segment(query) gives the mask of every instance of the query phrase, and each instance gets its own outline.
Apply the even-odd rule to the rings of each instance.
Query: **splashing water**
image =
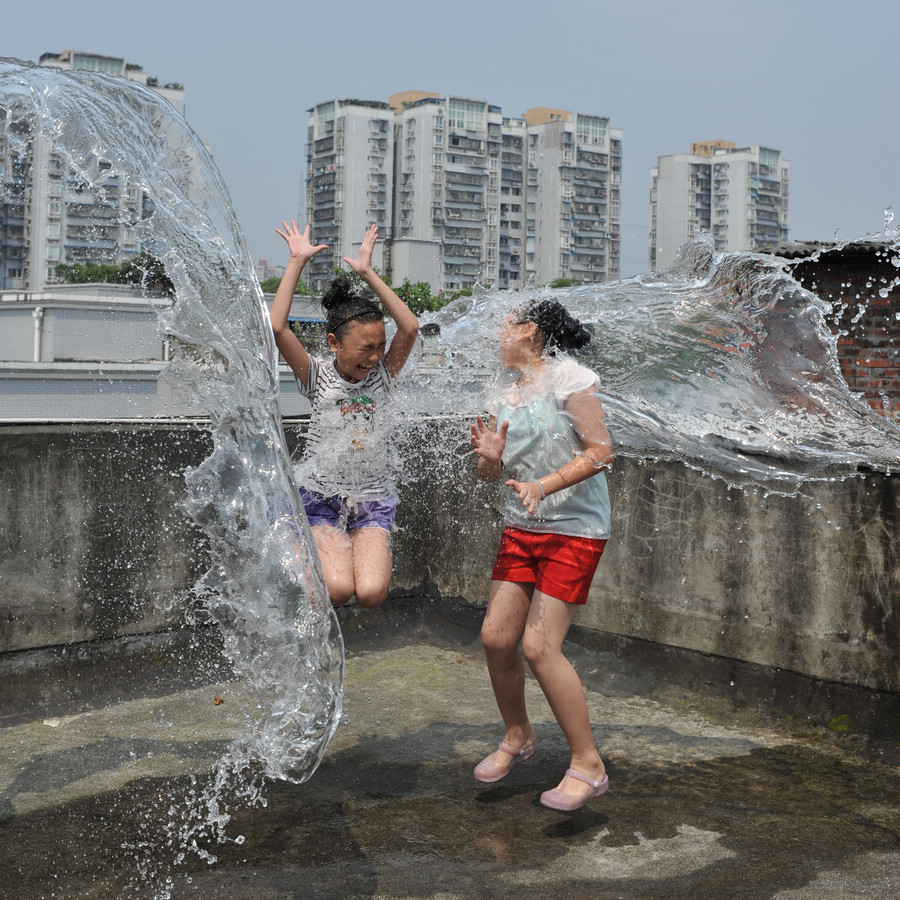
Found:
[[[340,719],[344,657],[341,634],[321,576],[311,537],[291,478],[278,409],[274,345],[259,287],[224,184],[201,142],[172,107],[148,88],[124,80],[1,60],[0,65],[0,114],[5,118],[11,153],[25,158],[36,146],[52,147],[83,191],[101,193],[114,178],[143,192],[153,213],[132,224],[143,247],[162,261],[176,288],[176,302],[163,314],[162,330],[178,342],[179,354],[165,376],[201,398],[210,417],[214,451],[202,464],[187,473],[183,508],[210,540],[214,563],[197,589],[221,632],[236,675],[256,693],[260,715],[220,761],[209,788],[195,797],[194,811],[185,810],[179,824],[170,823],[169,841],[186,848],[203,835],[221,838],[228,819],[223,798],[228,791],[255,800],[263,776],[302,781],[314,772]]]
[[[590,346],[576,355],[601,377],[601,394],[618,455],[647,459],[675,459],[739,488],[760,485],[767,491],[791,494],[810,481],[848,477],[863,467],[888,472],[900,469],[900,429],[849,391],[838,364],[836,341],[826,322],[832,308],[786,274],[784,260],[753,253],[713,253],[709,237],[699,237],[684,247],[676,262],[663,272],[624,281],[562,289],[480,293],[450,305],[430,318],[440,323],[445,352],[452,360],[447,375],[474,383],[474,372],[495,372],[500,364],[497,340],[503,319],[533,297],[554,296],[595,332]],[[897,234],[886,232],[886,237],[900,247]],[[482,378],[482,395],[490,382]]]
[[[177,298],[161,327],[178,342],[180,352],[164,377],[201,399],[211,419],[214,452],[188,475],[183,510],[208,536],[215,562],[197,589],[219,629],[236,674],[255,690],[261,714],[218,763],[208,786],[190,790],[161,837],[177,862],[184,853],[194,851],[203,837],[223,840],[231,800],[259,801],[262,776],[304,781],[314,773],[340,717],[344,657],[340,631],[325,590],[283,442],[278,405],[274,347],[261,294],[225,188],[203,145],[178,115],[151,90],[121,80],[0,60],[0,109],[53,147],[81,182],[99,191],[112,176],[140,189],[152,202],[152,215],[133,224],[144,247],[163,261]],[[426,318],[440,324],[444,365],[416,369],[414,360],[400,387],[410,436],[423,413],[461,417],[480,412],[499,367],[498,337],[504,317],[530,297],[553,295],[595,330],[594,342],[579,358],[599,374],[608,423],[620,456],[677,460],[733,485],[793,493],[810,480],[848,477],[864,466],[890,472],[900,467],[900,431],[849,392],[837,365],[835,340],[826,324],[828,305],[802,288],[770,257],[746,253],[717,255],[702,237],[684,248],[675,265],[655,276],[566,289],[502,292],[481,290]],[[150,838],[139,863],[142,876],[161,871]]]

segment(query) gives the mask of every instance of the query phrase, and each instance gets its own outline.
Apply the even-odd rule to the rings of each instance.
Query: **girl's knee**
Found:
[[[518,636],[506,630],[495,628],[485,620],[481,630],[481,641],[484,649],[488,653],[502,654],[517,651],[518,647]]]
[[[360,607],[366,609],[373,609],[377,608],[385,601],[388,592],[387,588],[372,590],[368,590],[358,587],[356,592],[357,602]]]
[[[326,585],[332,605],[337,606],[342,606],[348,603],[354,595],[354,584],[352,578],[348,578],[340,570],[330,569],[326,569],[325,576]]]
[[[330,600],[333,606],[344,606],[351,600],[354,594],[352,585],[348,587],[342,586],[328,585],[328,591]]]
[[[523,637],[522,646],[523,654],[530,667],[533,669],[540,666],[549,659],[552,654],[551,649],[545,640],[540,636],[527,630]]]

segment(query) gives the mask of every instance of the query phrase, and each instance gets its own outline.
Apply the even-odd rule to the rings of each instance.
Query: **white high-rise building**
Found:
[[[359,100],[332,100],[309,109],[306,192],[306,221],[310,224],[314,242],[327,244],[329,248],[311,259],[304,273],[304,282],[319,289],[332,278],[332,268],[340,265],[343,257],[355,257],[367,229],[373,223],[378,225],[383,239],[389,237],[390,202],[393,180],[394,137],[392,112],[385,102]],[[381,240],[376,246],[375,266],[382,269],[385,241]]]
[[[443,98],[417,92],[391,96],[391,106],[395,109],[396,173],[391,264],[396,277],[429,282],[433,291],[458,289],[480,283],[495,284],[498,277],[500,185],[501,111],[483,101],[452,97]]]
[[[558,278],[567,278],[583,284],[618,279],[620,254],[622,130],[610,127],[608,118],[543,108],[528,111],[525,115],[528,131],[528,221],[527,272],[540,285]]]
[[[554,110],[532,110],[522,118],[505,118],[500,108],[483,101],[413,90],[390,97],[388,106],[375,101],[330,101],[310,109],[306,204],[314,239],[342,250],[316,256],[305,270],[308,285],[321,289],[337,259],[355,253],[367,222],[374,222],[372,196],[387,201],[383,267],[396,285],[405,279],[428,282],[433,292],[471,287],[478,283],[503,288],[523,287],[530,279],[544,284],[562,276],[586,283],[617,277],[619,254],[619,201],[622,131],[610,128],[607,119]],[[366,127],[350,124],[358,117]]]
[[[103,173],[111,168],[109,161],[97,157],[90,182],[99,187],[86,189],[83,180],[67,169],[63,159],[45,140],[32,136],[29,124],[0,113],[0,289],[38,291],[57,282],[57,267],[61,264],[95,263],[118,265],[140,253],[134,225],[144,214],[145,199],[138,188],[124,183],[114,174],[105,179]],[[180,84],[157,85],[156,79],[148,78],[141,67],[126,63],[124,59],[65,50],[62,54],[44,53],[40,65],[120,76],[146,85],[166,98],[180,113],[184,113],[184,90]]]
[[[651,170],[650,210],[650,270],[656,271],[670,264],[683,244],[705,231],[713,236],[715,249],[721,251],[766,251],[788,242],[789,163],[779,150],[758,146],[739,148],[727,140],[692,144],[690,153],[659,157],[656,167]]]

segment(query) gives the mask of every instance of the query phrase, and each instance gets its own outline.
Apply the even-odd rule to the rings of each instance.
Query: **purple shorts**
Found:
[[[310,526],[326,525],[350,532],[361,528],[376,527],[390,530],[395,520],[397,504],[396,498],[391,497],[380,500],[350,504],[346,498],[339,495],[327,497],[300,487],[300,495]]]

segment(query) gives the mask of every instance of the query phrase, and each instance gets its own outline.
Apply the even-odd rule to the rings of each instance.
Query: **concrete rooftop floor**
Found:
[[[219,857],[212,866],[191,852],[178,866],[157,846],[148,864],[140,842],[157,843],[171,812],[209,771],[211,762],[242,729],[244,696],[219,668],[193,665],[181,650],[136,641],[99,661],[85,648],[68,650],[63,656],[22,656],[0,668],[0,897],[12,899],[163,896],[162,885],[175,898],[442,898],[777,898],[783,900],[900,897],[900,771],[895,753],[880,753],[798,720],[729,707],[711,687],[666,691],[664,672],[646,670],[609,652],[572,645],[571,654],[585,681],[596,736],[610,774],[610,791],[571,815],[540,807],[537,796],[560,779],[568,760],[564,741],[535,681],[527,689],[540,743],[534,756],[493,787],[474,782],[471,768],[497,744],[501,730],[471,610],[452,615],[430,603],[389,602],[378,613],[342,612],[348,656],[342,722],[317,773],[303,785],[269,782],[266,806],[234,807],[227,834],[245,839],[209,848]]]

